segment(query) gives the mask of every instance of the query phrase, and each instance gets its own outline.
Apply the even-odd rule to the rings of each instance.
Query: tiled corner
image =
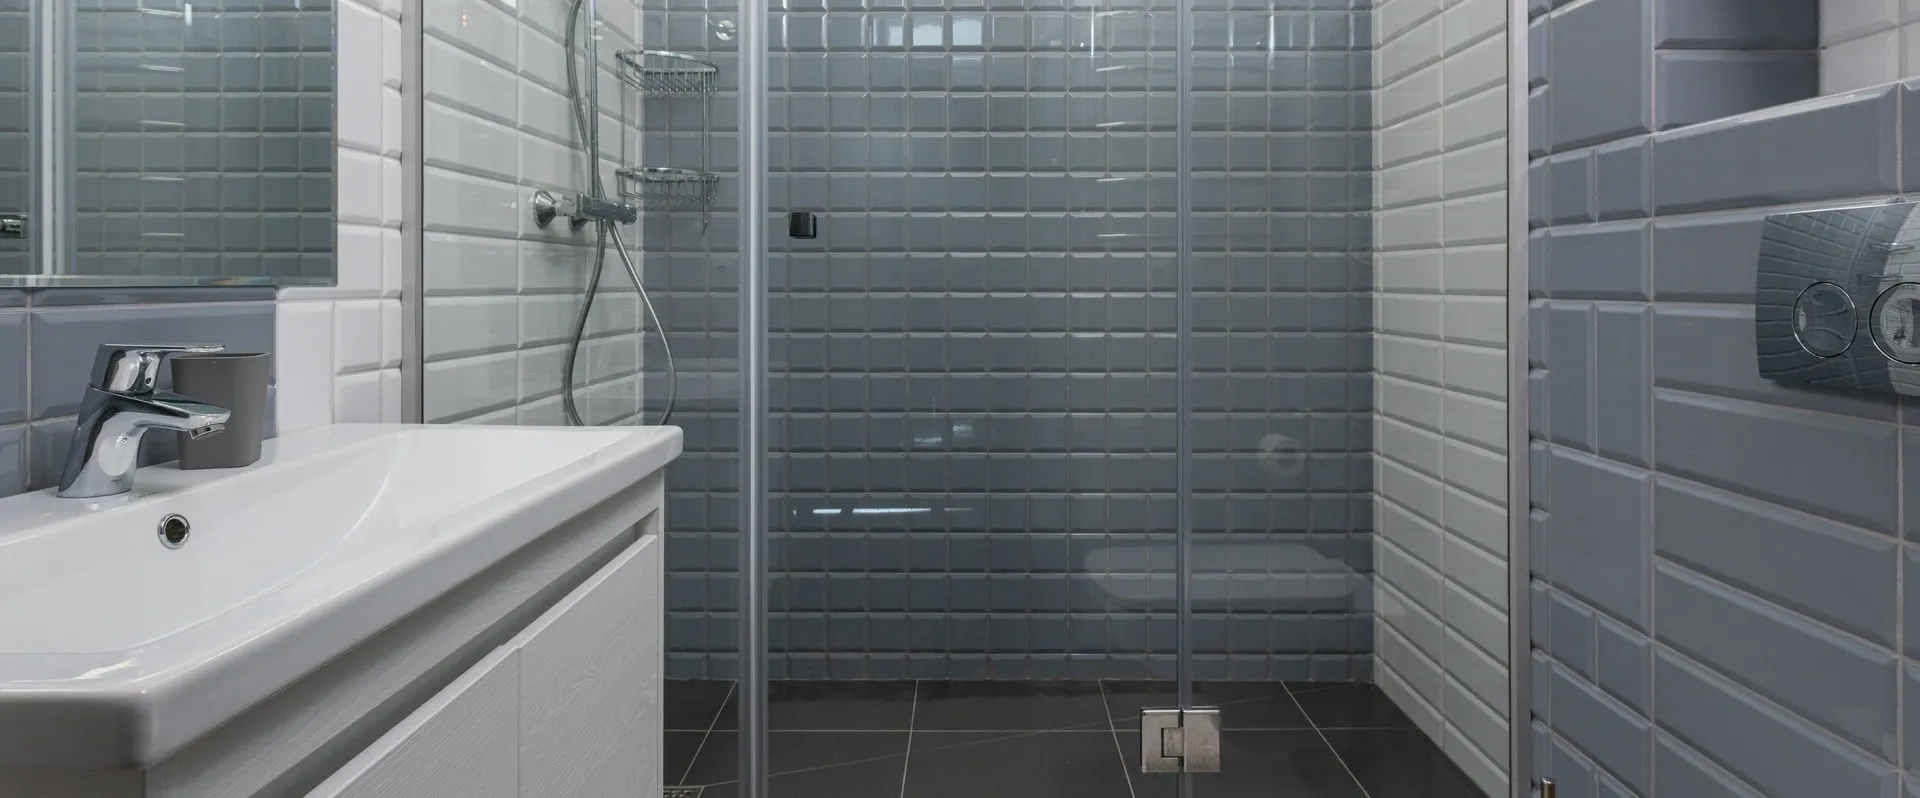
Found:
[[[1508,623],[1498,576],[1505,570],[1505,324],[1506,298],[1504,86],[1481,64],[1485,52],[1504,53],[1504,23],[1499,2],[1478,10],[1463,2],[1439,14],[1442,3],[1388,0],[1375,13],[1397,21],[1376,26],[1377,44],[1377,94],[1386,105],[1375,145],[1385,165],[1375,174],[1380,209],[1370,221],[1375,230],[1373,425],[1376,555],[1374,636],[1379,679],[1388,694],[1490,794],[1505,794],[1505,719],[1502,705],[1463,685],[1499,685],[1509,678],[1499,631]],[[1554,219],[1591,220],[1595,212],[1594,158],[1586,151],[1531,166],[1529,216],[1540,226]],[[1531,28],[1533,84],[1549,84],[1549,18],[1541,17]],[[1476,168],[1480,151],[1492,159]]]

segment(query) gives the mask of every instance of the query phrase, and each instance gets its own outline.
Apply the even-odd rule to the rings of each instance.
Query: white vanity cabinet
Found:
[[[510,798],[514,796],[658,796],[661,790],[662,546],[656,534],[643,537],[507,643],[492,652],[313,791],[312,798]]]
[[[15,628],[10,642],[33,641],[45,653],[0,658],[0,798],[298,798],[304,796],[658,796],[662,714],[665,468],[680,451],[677,428],[540,428],[345,424],[270,441],[262,465],[220,474],[149,469],[148,493],[105,509],[87,510],[44,494],[0,500],[0,541],[9,541],[9,575],[73,572],[81,563],[121,577],[89,580],[74,590],[81,607]],[[153,540],[152,519],[171,511],[194,519],[192,543],[170,551]],[[34,594],[72,581],[0,582],[0,593]],[[62,518],[58,533],[38,534],[40,518]],[[114,617],[116,625],[63,622],[68,617]],[[136,602],[149,612],[88,611]],[[95,594],[126,590],[128,603]]]

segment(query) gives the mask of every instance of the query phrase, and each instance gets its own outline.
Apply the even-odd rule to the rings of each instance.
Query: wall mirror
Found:
[[[313,285],[335,282],[335,9],[331,0],[0,0],[0,286]]]

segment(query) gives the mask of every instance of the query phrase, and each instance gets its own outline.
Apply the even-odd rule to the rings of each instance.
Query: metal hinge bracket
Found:
[[[27,234],[28,217],[20,214],[0,214],[0,238],[25,238]]]
[[[1144,773],[1220,772],[1220,717],[1218,708],[1197,707],[1190,709],[1145,709],[1141,716],[1141,739],[1142,769]]]

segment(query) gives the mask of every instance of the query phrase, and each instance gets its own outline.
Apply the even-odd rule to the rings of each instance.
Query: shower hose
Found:
[[[608,219],[597,219],[593,266],[565,358],[561,385],[562,407],[567,423],[576,426],[589,426],[578,410],[574,377],[592,309],[598,295],[610,239],[622,264],[659,336],[664,353],[667,387],[663,413],[658,423],[664,425],[671,421],[677,395],[678,377],[671,346],[665,328],[643,284],[638,271],[615,223]],[[575,124],[581,138],[589,177],[589,196],[598,200],[608,199],[600,167],[599,135],[595,117],[599,110],[583,94],[579,72],[578,35],[580,18],[588,0],[573,0],[565,41],[568,86]],[[590,77],[595,75],[600,65],[591,62],[587,67]]]

